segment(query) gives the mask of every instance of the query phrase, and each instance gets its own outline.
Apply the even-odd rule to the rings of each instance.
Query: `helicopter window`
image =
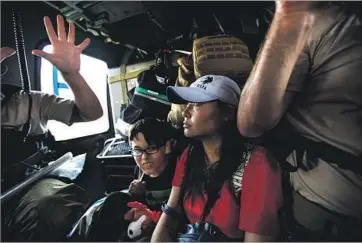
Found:
[[[60,141],[78,138],[102,133],[108,131],[109,127],[107,100],[107,79],[108,69],[107,65],[104,61],[82,54],[81,55],[81,63],[80,72],[99,100],[103,109],[103,116],[100,118],[94,121],[82,123],[74,123],[73,125],[69,126],[56,121],[49,121],[47,125],[57,141]],[[64,98],[70,99],[74,99],[73,93],[69,86],[67,85],[59,71],[49,62],[46,59],[42,58],[40,79],[41,85],[41,91],[57,95]],[[52,45],[47,45],[42,50],[46,52],[51,52],[52,48]]]

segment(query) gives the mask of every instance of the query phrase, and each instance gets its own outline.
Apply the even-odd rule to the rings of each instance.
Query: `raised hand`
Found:
[[[13,48],[7,47],[1,47],[0,57],[1,61],[0,62],[1,62],[7,58],[15,54],[16,52]]]
[[[42,57],[46,59],[50,62],[63,74],[73,74],[79,72],[80,68],[80,55],[85,48],[90,44],[90,39],[88,38],[84,40],[81,44],[77,45],[74,44],[75,38],[75,27],[73,23],[69,23],[69,27],[68,38],[67,36],[63,17],[61,15],[57,15],[57,35],[55,32],[51,21],[49,17],[45,16],[44,19],[44,24],[50,41],[52,45],[53,49],[51,53],[47,53],[41,50],[33,50],[32,54]]]
[[[309,35],[311,30],[314,23],[314,16],[313,11],[310,11],[315,3],[310,1],[281,0],[275,0],[276,8],[275,16],[274,21],[277,26],[286,33],[287,40],[289,37],[293,38],[297,36],[301,37],[301,40],[299,44],[303,46],[306,39]]]
[[[309,1],[291,0],[275,0],[276,8],[276,12],[279,13],[283,12],[284,13],[291,13],[304,12],[308,11],[313,3],[314,2]]]

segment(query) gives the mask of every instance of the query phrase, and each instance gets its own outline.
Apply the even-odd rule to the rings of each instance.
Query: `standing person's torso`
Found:
[[[13,94],[1,108],[1,121],[2,135],[1,152],[2,168],[4,168],[8,165],[11,165],[27,158],[38,151],[36,140],[37,141],[46,139],[45,135],[48,131],[47,124],[49,120],[57,120],[70,125],[74,101],[64,99],[51,95],[36,91],[33,91],[29,94],[22,90],[20,90]],[[49,137],[49,142],[53,139]],[[27,124],[31,126],[26,126]]]
[[[36,91],[31,91],[32,100],[30,120],[31,127],[30,134],[33,135],[45,134],[48,130],[47,126],[48,120],[52,120],[50,116],[54,113],[60,113],[52,106],[58,104],[57,108],[62,108],[61,112],[62,112],[61,116],[63,116],[61,120],[68,125],[71,116],[74,103],[73,101],[54,97],[56,96],[46,94]],[[25,123],[27,122],[29,113],[29,95],[23,91],[19,91],[13,95],[4,107],[1,108],[1,117],[2,127],[7,128],[14,128],[21,131]]]
[[[311,40],[307,44],[306,49],[309,66],[300,91],[295,94],[295,98],[287,113],[287,119],[300,134],[308,138],[326,143],[344,151],[358,156],[362,154],[362,20],[354,15],[346,15],[336,7],[331,7],[320,11],[316,18],[316,23],[313,29]],[[336,164],[327,163],[321,159],[312,162],[313,167],[307,171],[300,168],[297,172],[291,174],[291,181],[295,190],[307,199],[317,203],[331,210],[362,219],[362,176],[348,170],[339,168]],[[295,164],[297,155],[293,153],[287,160]],[[309,159],[305,153],[303,161],[305,162]]]
[[[316,18],[316,23],[313,29],[311,40],[307,44],[306,51],[309,57],[309,66],[307,74],[301,88],[301,92],[296,93],[295,99],[289,109],[287,115],[288,119],[297,130],[302,134],[317,140],[321,140],[348,152],[358,155],[362,154],[362,34],[362,20],[358,17],[354,15],[347,15],[339,11],[338,7],[332,7],[320,12]]]

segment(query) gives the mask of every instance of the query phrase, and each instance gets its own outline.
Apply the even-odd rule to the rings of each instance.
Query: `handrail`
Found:
[[[130,158],[134,157],[130,154],[124,155],[106,155],[112,147],[114,145],[116,145],[122,143],[126,143],[128,142],[121,137],[115,137],[107,140],[106,140],[104,144],[105,144],[102,152],[95,157],[98,159],[103,159],[120,158]]]
[[[40,170],[36,173],[17,185],[8,190],[0,197],[1,203],[5,202],[6,201],[26,187],[31,184],[42,178],[44,176],[53,170],[57,168],[73,158],[73,153],[69,152],[64,155],[44,168]]]

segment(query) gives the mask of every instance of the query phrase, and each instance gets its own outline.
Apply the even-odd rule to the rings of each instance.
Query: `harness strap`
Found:
[[[28,116],[27,121],[24,125],[22,131],[24,135],[24,139],[23,141],[25,142],[30,134],[31,128],[31,116],[32,106],[33,100],[30,91],[25,91],[27,94],[29,99]]]

